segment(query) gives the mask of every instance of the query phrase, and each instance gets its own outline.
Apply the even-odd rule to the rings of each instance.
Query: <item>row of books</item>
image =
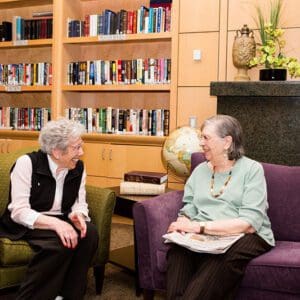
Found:
[[[25,19],[19,16],[14,16],[13,19],[13,40],[28,40],[41,39],[52,38],[52,33],[53,19],[52,17],[48,17],[31,19]]]
[[[85,126],[87,132],[109,133],[120,134],[133,134],[140,135],[163,136],[169,135],[169,110],[161,109],[154,109],[150,110],[144,109],[125,109],[109,107],[103,108],[69,108],[65,109],[65,117],[79,122]]]
[[[80,20],[68,19],[68,37],[74,37],[106,35],[123,34],[145,33],[166,32],[171,31],[171,10],[170,6],[166,7],[148,7],[142,6],[138,9],[133,11],[128,11],[123,9],[117,12],[115,12],[109,9],[106,9],[99,14],[86,15],[84,20]]]
[[[11,41],[12,39],[12,23],[7,21],[3,21],[1,25],[0,23],[0,41]]]
[[[10,129],[25,130],[30,130],[39,131],[51,118],[51,113],[50,108],[30,107],[21,108],[15,107],[0,107],[0,128]]]
[[[161,84],[170,83],[171,79],[171,59],[165,58],[144,58],[146,59],[138,58],[140,59],[128,60],[102,60],[86,61],[72,62],[68,64],[68,70],[67,83],[70,85],[92,85],[115,84]]]
[[[120,184],[120,194],[145,195],[156,195],[164,193],[166,188],[166,184],[169,176],[165,173],[156,172],[142,171],[131,171],[124,174],[124,179]]]
[[[0,64],[0,85],[26,85],[31,86],[36,85],[43,86],[52,85],[52,64],[48,62],[41,62],[37,63],[30,63],[8,64]]]

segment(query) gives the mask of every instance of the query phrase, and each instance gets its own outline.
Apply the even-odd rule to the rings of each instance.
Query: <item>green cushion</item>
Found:
[[[7,205],[9,189],[10,175],[10,170],[12,166],[17,159],[19,157],[24,154],[31,152],[37,148],[35,147],[29,147],[21,149],[11,153],[1,153],[0,156],[0,210],[0,216],[3,214]]]
[[[21,266],[17,267],[12,267],[6,268],[0,267],[0,283],[1,289],[13,287],[19,285],[23,279],[26,273],[27,267],[28,266]],[[3,299],[7,299],[5,297],[5,295]],[[2,299],[1,295],[0,298],[1,299]]]
[[[28,264],[34,253],[30,246],[29,245],[26,241],[18,240],[20,241],[11,241],[10,239],[6,238],[0,238],[0,266],[8,267],[9,266],[15,266]]]

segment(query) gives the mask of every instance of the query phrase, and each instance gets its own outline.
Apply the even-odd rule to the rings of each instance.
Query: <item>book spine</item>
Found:
[[[126,182],[126,181],[120,183],[120,194],[124,194],[141,195],[156,195],[163,194],[165,191],[165,184],[159,184],[161,185],[155,184],[146,183],[134,182]]]
[[[161,178],[157,177],[152,177],[145,175],[139,175],[129,174],[125,173],[124,175],[124,179],[125,181],[134,182],[153,183],[151,184],[161,184]]]

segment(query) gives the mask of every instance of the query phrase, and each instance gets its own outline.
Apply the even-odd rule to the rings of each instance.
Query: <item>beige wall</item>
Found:
[[[232,81],[237,72],[232,62],[232,46],[236,30],[241,29],[244,23],[254,30],[256,42],[260,41],[254,19],[256,15],[256,10],[255,6],[258,4],[268,12],[271,0],[180,0],[179,21],[178,64],[178,77],[177,126],[187,125],[189,116],[196,115],[198,119],[199,126],[205,118],[216,113],[216,98],[209,95],[209,86],[211,81]],[[300,0],[283,0],[283,10],[281,20],[281,27],[285,29],[285,33],[286,45],[285,49],[287,55],[296,57],[300,59],[300,20],[299,16],[300,6]],[[254,68],[248,72],[251,80],[258,80],[258,69]],[[201,50],[201,60],[197,61],[193,59],[193,50]]]

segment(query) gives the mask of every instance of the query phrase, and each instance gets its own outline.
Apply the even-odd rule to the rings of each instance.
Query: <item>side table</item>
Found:
[[[138,276],[137,267],[138,269],[135,247],[135,242],[134,245],[124,247],[120,248],[110,251],[109,261],[114,264],[118,266],[122,267],[132,272],[134,272],[136,281],[136,293],[138,294],[140,293],[138,281]],[[132,219],[133,219],[133,215],[132,211],[133,205],[137,202],[149,199],[156,196],[150,195],[128,195],[120,194],[120,186],[114,187],[108,187],[116,193],[116,205],[114,210],[114,214]],[[166,188],[166,192],[174,191],[171,189]]]

